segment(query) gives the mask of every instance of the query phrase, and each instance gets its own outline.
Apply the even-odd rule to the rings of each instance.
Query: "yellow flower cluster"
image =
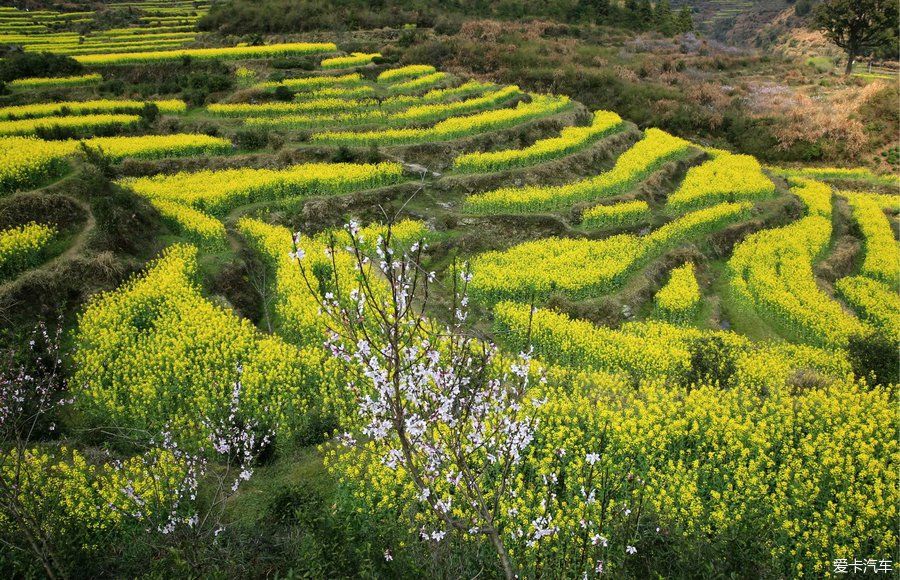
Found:
[[[690,143],[654,128],[646,130],[644,138],[620,156],[611,170],[597,176],[561,186],[530,186],[522,188],[505,188],[466,197],[465,207],[467,211],[477,213],[528,213],[560,210],[579,202],[585,202],[623,194],[630,190],[636,183],[648,176],[666,162],[679,157],[690,151]]]
[[[264,115],[272,117],[248,117],[244,124],[251,126],[271,126],[296,129],[313,128],[335,124],[343,126],[356,125],[406,125],[416,123],[436,122],[456,114],[486,109],[507,101],[521,94],[517,87],[508,87],[487,93],[483,96],[444,104],[438,104],[454,98],[486,91],[492,86],[479,83],[469,83],[453,89],[440,89],[431,91],[420,97],[392,97],[379,102],[373,99],[355,101],[336,97],[318,100],[303,100],[296,103],[241,104],[211,105],[210,110],[219,114],[248,115]],[[327,115],[319,113],[333,111]]]
[[[75,150],[69,142],[47,141],[29,137],[0,137],[0,193],[6,193],[21,188],[25,188],[62,175],[70,168],[65,158]]]
[[[261,46],[246,46],[218,48],[184,49],[178,50],[122,53],[78,56],[74,59],[86,65],[135,64],[179,60],[185,57],[201,60],[213,59],[234,60],[243,60],[287,56],[298,56],[334,52],[338,49],[334,43],[286,43]]]
[[[510,299],[526,302],[544,300],[556,292],[578,299],[592,297],[610,290],[622,282],[626,275],[642,264],[670,248],[713,231],[747,216],[751,208],[749,203],[737,204],[722,204],[687,214],[642,237],[623,234],[598,240],[550,238],[523,243],[505,251],[487,252],[476,257],[473,262],[473,276],[470,289],[474,298],[490,303]]]
[[[667,206],[675,213],[717,203],[755,200],[773,196],[776,192],[774,183],[763,173],[760,164],[754,157],[747,155],[735,155],[725,152],[714,154],[712,159],[690,169],[678,189],[669,197]]]
[[[696,277],[693,263],[688,263],[673,270],[670,278],[666,285],[658,291],[655,297],[656,306],[662,316],[675,322],[684,322],[690,319],[699,307],[701,297],[700,290]]]
[[[150,451],[142,458],[129,458],[119,465],[90,463],[80,452],[63,447],[53,452],[36,448],[26,449],[19,462],[13,455],[16,451],[6,452],[0,463],[3,480],[18,482],[17,486],[9,491],[16,494],[17,502],[25,513],[15,514],[35,521],[47,537],[72,549],[88,551],[108,549],[111,535],[124,532],[131,526],[134,532],[141,532],[140,523],[126,515],[139,510],[148,518],[156,516],[166,517],[176,506],[174,492],[187,469],[170,452],[156,449]],[[0,535],[21,533],[12,515],[0,507]],[[131,498],[125,490],[129,485],[134,492]],[[142,505],[137,505],[134,498],[138,498]]]
[[[442,72],[435,72],[430,74],[411,79],[406,81],[393,83],[387,86],[387,92],[394,95],[414,94],[433,87],[441,83],[450,79],[449,74]]]
[[[467,114],[483,110],[492,107],[501,105],[524,94],[518,86],[510,85],[474,98],[439,104],[423,104],[410,107],[389,117],[389,121],[406,124],[421,123],[433,123],[455,115]]]
[[[584,566],[584,551],[605,563],[605,571],[615,575],[627,545],[637,545],[639,553],[663,540],[668,545],[666,567],[676,577],[695,572],[697,547],[740,568],[752,567],[763,575],[776,577],[821,576],[831,571],[830,559],[847,553],[890,554],[897,541],[898,475],[893,467],[900,458],[900,447],[893,435],[898,425],[891,391],[840,380],[793,395],[789,385],[775,385],[764,398],[739,382],[727,389],[707,384],[680,385],[657,378],[633,382],[619,376],[587,371],[578,359],[579,371],[550,368],[546,383],[536,385],[529,398],[544,401],[534,412],[539,420],[536,437],[526,451],[521,471],[512,477],[507,492],[498,498],[497,525],[523,575],[558,572],[564,575]],[[439,525],[428,512],[414,511],[416,492],[403,470],[391,470],[380,463],[378,446],[371,442],[361,449],[326,449],[326,466],[349,492],[350,505],[364,512],[400,515],[415,530],[420,526]],[[549,514],[557,531],[537,542],[530,542],[534,521]],[[650,344],[644,359],[654,368],[653,355],[669,361],[667,345]],[[532,325],[525,306],[521,325]],[[610,360],[618,360],[618,353],[609,349]],[[599,335],[598,349],[608,337]]]
[[[540,118],[550,116],[571,108],[571,103],[567,97],[535,95],[530,103],[521,102],[514,108],[487,111],[469,116],[449,118],[430,127],[422,128],[391,129],[363,132],[348,132],[332,131],[313,134],[311,140],[316,143],[353,146],[380,145],[384,146],[423,143],[450,140],[472,136],[487,131],[499,130]]]
[[[248,320],[236,317],[232,312],[205,299],[195,281],[197,274],[197,250],[189,245],[172,245],[144,275],[94,300],[81,315],[75,340],[76,371],[71,385],[76,385],[78,403],[89,419],[103,425],[113,425],[153,433],[168,423],[173,433],[193,442],[205,441],[208,434],[202,418],[219,416],[228,409],[233,385],[239,380],[242,384],[240,410],[242,416],[269,427],[277,426],[279,434],[290,435],[320,398],[319,391],[322,381],[320,352],[294,348],[276,337],[260,334]]]
[[[36,89],[66,87],[85,86],[99,84],[102,80],[102,75],[95,73],[77,76],[61,77],[34,77],[17,79],[9,82],[6,86],[11,89]]]
[[[582,226],[592,228],[622,228],[635,225],[645,220],[650,214],[649,206],[645,201],[636,200],[607,205],[598,205],[584,211],[582,215]]]
[[[430,65],[409,65],[399,68],[386,70],[378,75],[377,80],[378,83],[386,84],[395,83],[399,81],[404,81],[413,78],[436,73],[435,67]]]
[[[293,91],[302,92],[300,93],[328,89],[335,89],[342,88],[349,89],[356,88],[362,85],[364,81],[359,73],[351,73],[346,75],[334,76],[328,76],[324,75],[284,79],[280,81],[271,81],[257,84],[252,88],[269,90],[280,86],[284,86]]]
[[[498,171],[515,167],[522,167],[544,162],[571,154],[624,127],[624,123],[619,115],[608,111],[596,111],[589,126],[576,126],[564,128],[558,137],[539,140],[527,148],[485,152],[477,152],[460,155],[454,159],[453,166],[455,170],[463,172],[479,172]]]
[[[229,153],[233,148],[232,144],[228,139],[199,134],[171,134],[167,135],[96,137],[81,141],[88,147],[101,149],[105,155],[115,160],[129,158],[156,159],[160,158],[199,155],[213,155]],[[77,148],[78,142],[70,141],[73,145]]]
[[[403,179],[403,167],[398,163],[358,164],[346,163],[308,163],[297,165],[281,170],[245,168],[188,172],[133,179],[125,179],[118,183],[148,198],[173,201],[218,214],[238,206],[257,201],[274,200],[303,196],[344,194],[359,190],[375,188],[397,183]]]
[[[296,102],[273,102],[256,104],[242,103],[210,104],[206,109],[209,113],[220,116],[239,117],[266,116],[274,116],[327,113],[346,112],[347,110],[364,111],[378,107],[378,103],[375,99],[357,100],[348,100],[337,97],[303,100]]]
[[[373,59],[381,57],[381,53],[369,53],[353,52],[348,56],[336,57],[323,59],[320,64],[321,68],[326,69],[335,69],[348,68],[362,66],[372,63]]]
[[[312,100],[334,98],[340,98],[352,100],[374,98],[378,95],[374,87],[367,85],[360,85],[360,86],[344,88],[345,87],[328,87],[305,92],[299,92],[294,97],[295,101]]]
[[[226,232],[224,224],[219,220],[185,204],[158,198],[150,198],[149,201],[168,225],[177,232],[185,236],[193,243],[208,251],[218,251],[226,248]]]
[[[819,167],[806,167],[794,169],[772,168],[786,177],[802,177],[828,181],[834,180],[843,181],[856,181],[874,183],[889,185],[896,187],[898,182],[897,177],[892,175],[879,175],[866,168],[841,168]]]
[[[156,105],[161,113],[170,114],[183,113],[187,108],[183,101],[174,99],[157,101],[117,100],[69,101],[62,102],[12,106],[0,108],[0,119],[8,120],[67,115],[78,115],[94,113],[132,113],[141,111],[147,103]]]
[[[805,201],[811,215],[785,227],[760,231],[750,236],[736,247],[728,264],[731,289],[738,300],[772,322],[793,338],[818,344],[842,345],[850,335],[864,330],[859,321],[845,312],[840,305],[818,287],[813,270],[813,262],[829,245],[831,234],[831,190],[823,183],[799,179],[792,192]]]
[[[862,276],[853,276],[840,279],[834,284],[842,297],[850,304],[870,323],[890,338],[900,341],[900,299],[895,288],[873,279]]]
[[[137,125],[142,118],[137,115],[115,114],[98,114],[96,115],[86,115],[59,117],[47,117],[9,121],[0,121],[0,136],[9,135],[31,135],[40,130],[48,130],[56,128],[72,131],[87,133],[98,131],[106,131],[116,128]]]
[[[898,264],[898,245],[893,233],[890,222],[877,202],[868,196],[851,196],[846,197],[852,209],[854,218],[859,225],[864,237],[865,257],[860,270],[861,274],[877,279],[893,287],[897,287],[900,264]]]
[[[39,261],[46,246],[56,233],[55,228],[45,225],[32,222],[21,226],[0,231],[0,276],[8,276],[34,265]]]
[[[853,197],[858,198],[864,198],[871,202],[876,204],[881,210],[895,214],[900,213],[900,195],[894,195],[871,192],[859,191],[848,191],[842,190],[838,193],[843,197],[849,198]]]
[[[131,157],[151,159],[199,154],[208,155],[228,153],[232,148],[232,143],[226,139],[194,134],[173,134],[156,136],[96,137],[83,140],[46,141],[32,137],[0,137],[0,193],[34,185],[65,173],[69,167],[66,159],[78,152],[80,143],[102,150],[104,155],[115,160]]]

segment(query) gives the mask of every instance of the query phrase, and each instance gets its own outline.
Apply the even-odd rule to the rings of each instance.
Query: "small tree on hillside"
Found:
[[[694,27],[693,23],[691,10],[689,6],[685,5],[681,9],[678,14],[676,22],[676,32],[681,33],[686,33],[692,31]]]
[[[847,53],[847,62],[845,74],[851,74],[853,64],[857,57],[868,54],[872,51],[892,41],[892,32],[898,27],[898,6],[894,0],[825,0],[815,8],[815,26],[824,32],[827,38]]]

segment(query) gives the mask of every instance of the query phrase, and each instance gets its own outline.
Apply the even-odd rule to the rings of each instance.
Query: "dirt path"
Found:
[[[52,268],[59,264],[73,259],[85,249],[89,238],[96,228],[96,219],[89,204],[79,199],[69,196],[63,196],[77,205],[85,212],[86,218],[81,230],[76,234],[68,248],[56,256],[39,265],[24,271],[14,278],[0,284],[0,296],[4,295],[30,277],[34,276],[38,273]]]

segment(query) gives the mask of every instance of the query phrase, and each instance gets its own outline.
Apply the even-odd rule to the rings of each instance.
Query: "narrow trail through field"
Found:
[[[42,271],[48,270],[63,262],[71,260],[81,254],[86,247],[90,236],[96,228],[97,222],[90,205],[82,200],[74,197],[60,195],[81,208],[84,212],[86,217],[82,228],[73,238],[68,248],[56,256],[39,265],[24,271],[12,279],[0,284],[0,296],[4,295],[24,281]],[[55,184],[51,184],[31,192],[40,192]],[[70,178],[72,174],[63,179]]]

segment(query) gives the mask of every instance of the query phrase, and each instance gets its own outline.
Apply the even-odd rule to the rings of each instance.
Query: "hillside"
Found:
[[[0,103],[0,327],[7,361],[0,384],[0,569],[7,577],[617,577],[794,577],[833,574],[848,557],[889,563],[898,546],[898,238],[900,203],[895,161],[863,158],[894,147],[890,101],[897,87],[859,80],[828,92],[833,107],[803,118],[785,101],[816,98],[813,66],[776,85],[771,76],[792,66],[690,36],[667,38],[601,27],[472,18],[451,29],[415,27],[266,34],[244,43],[222,30],[196,31],[207,3],[150,1],[119,3],[135,24],[77,34],[70,21],[106,18],[104,12],[0,9],[0,43],[17,47],[5,52]],[[798,150],[826,143],[843,164],[804,163]],[[821,134],[798,133],[807,119],[818,118]],[[768,134],[775,113],[794,122]],[[767,159],[745,154],[768,143]]]

